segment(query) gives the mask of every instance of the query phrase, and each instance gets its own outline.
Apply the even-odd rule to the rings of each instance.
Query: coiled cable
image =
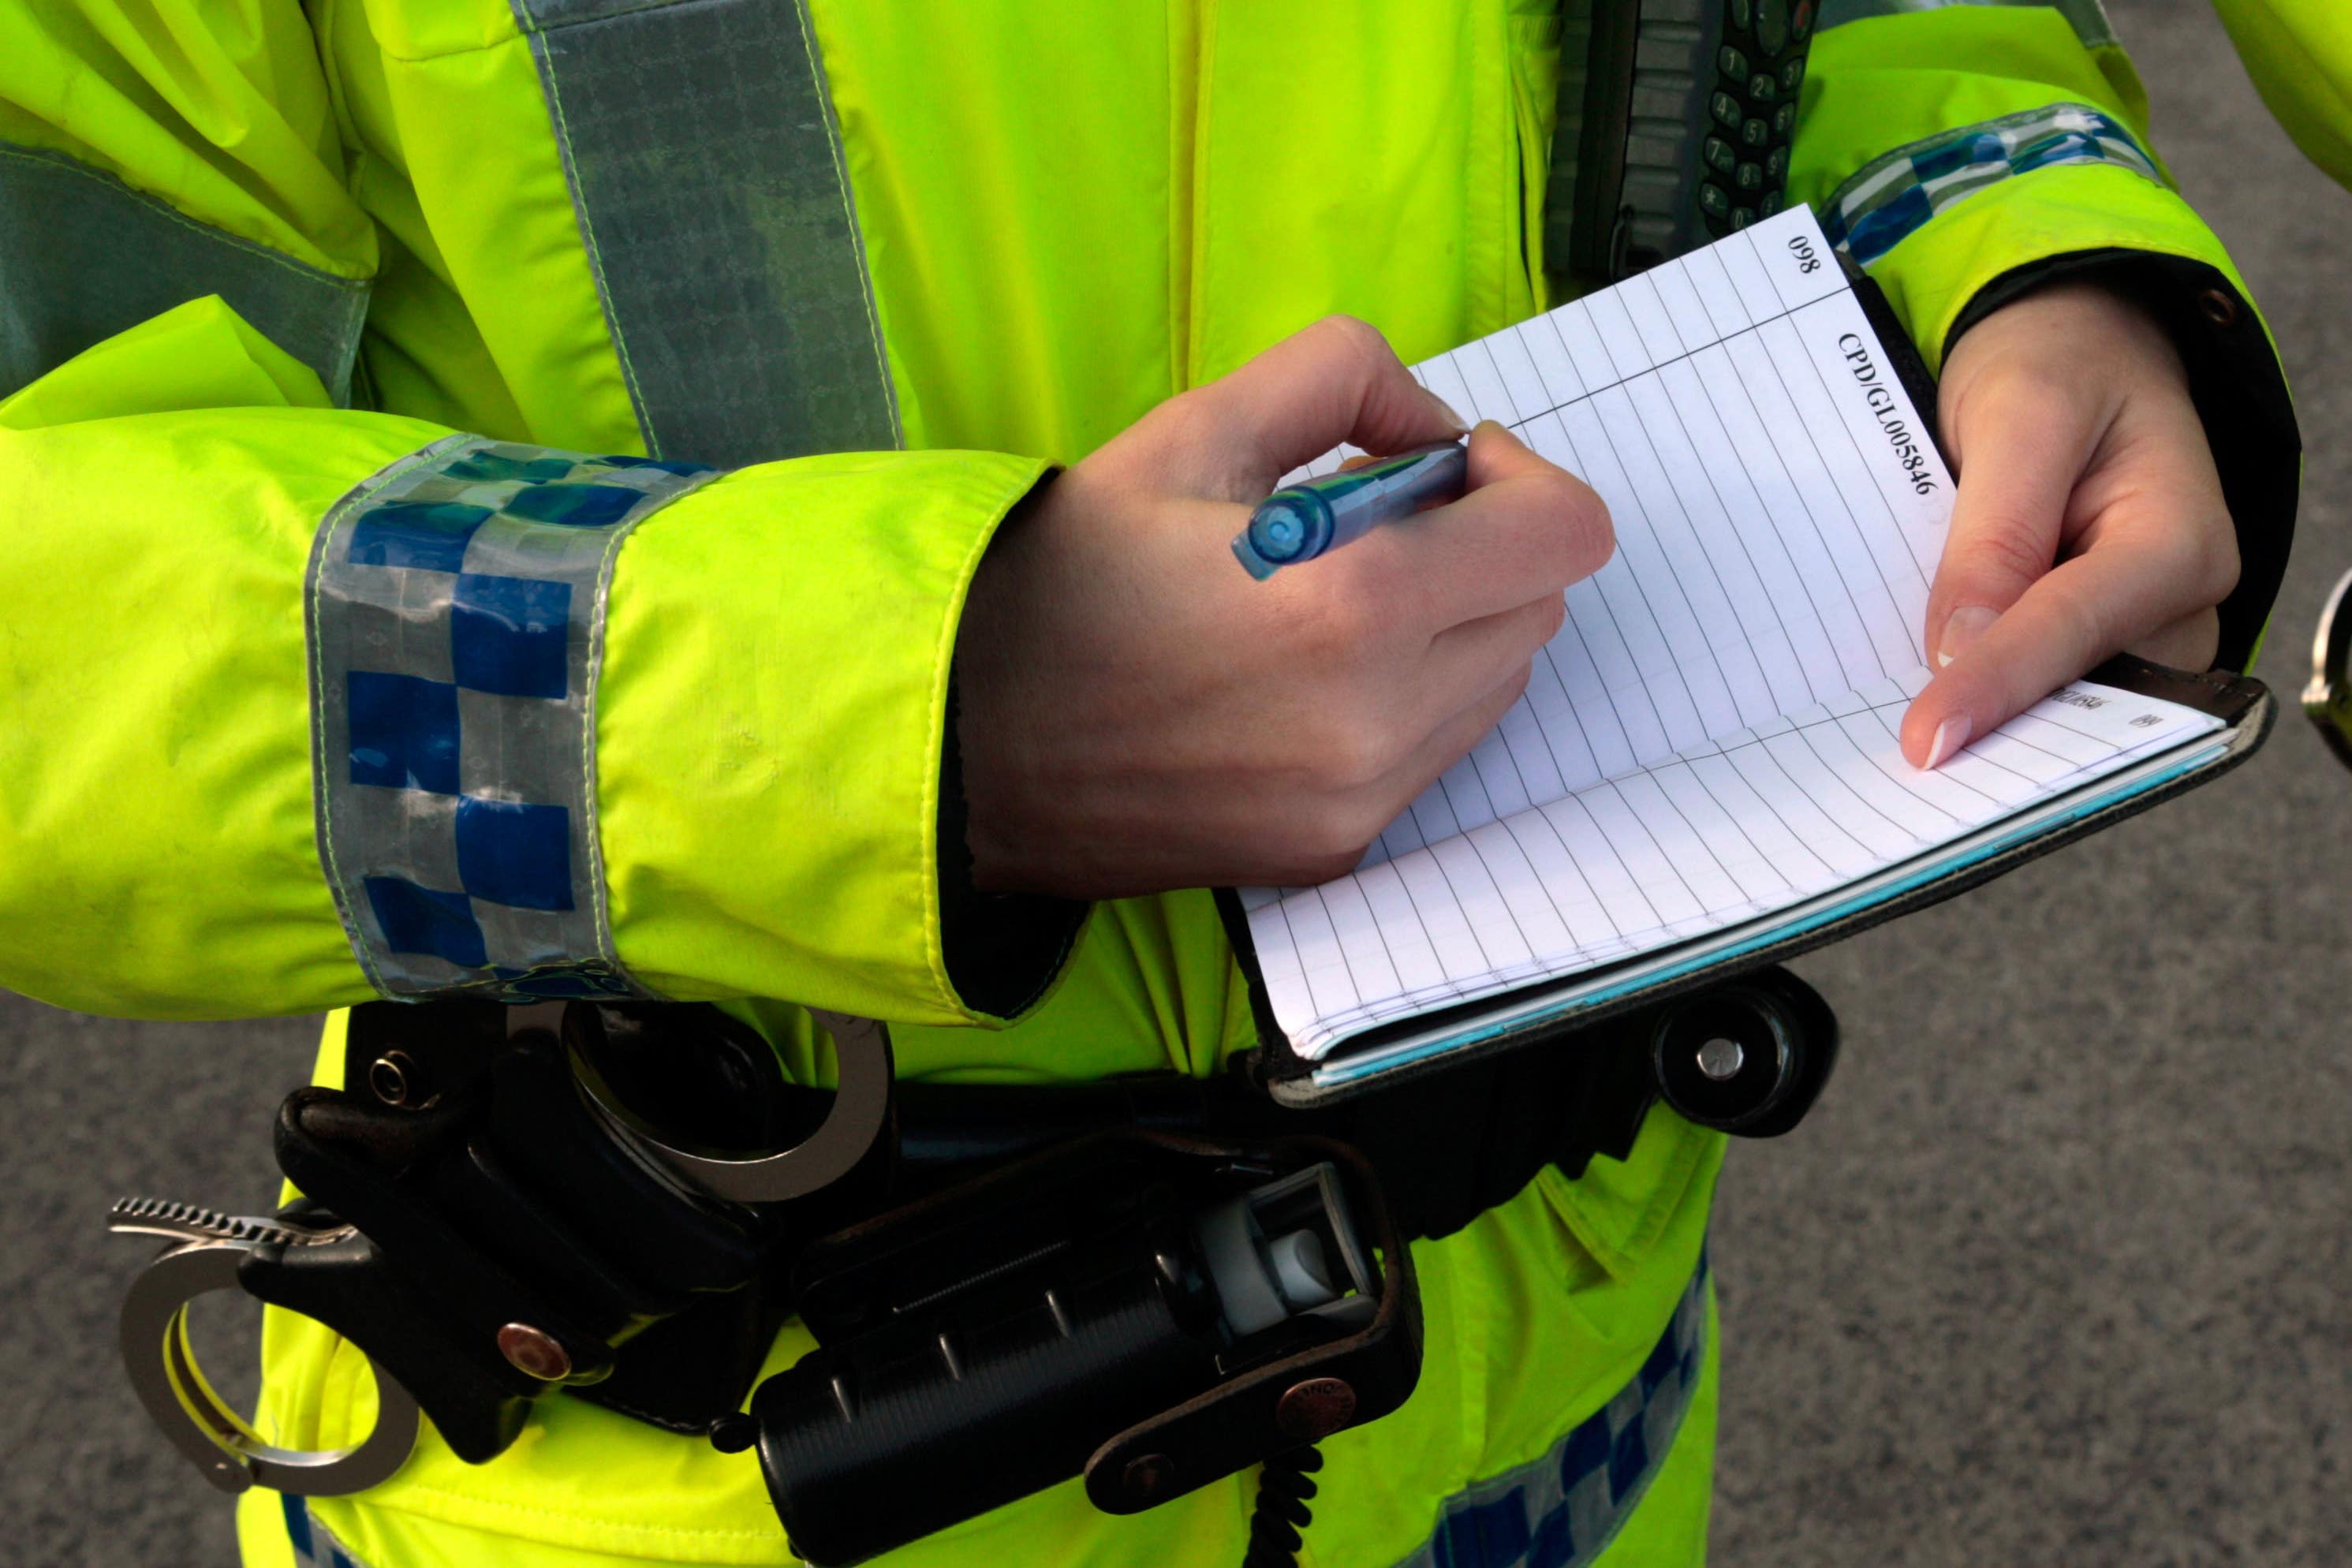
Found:
[[[1262,1463],[1243,1568],[1297,1568],[1297,1552],[1303,1542],[1302,1531],[1312,1521],[1312,1511],[1307,1503],[1318,1490],[1311,1474],[1323,1467],[1324,1459],[1318,1447],[1311,1443],[1271,1456]]]

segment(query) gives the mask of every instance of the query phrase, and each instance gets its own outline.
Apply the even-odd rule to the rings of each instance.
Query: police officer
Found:
[[[902,1074],[1054,1080],[1151,1068],[1206,1074],[1252,1041],[1249,1011],[1205,886],[1300,881],[1335,871],[1513,700],[1571,582],[1606,558],[1607,518],[1589,489],[1492,428],[1476,433],[1466,500],[1263,588],[1234,571],[1223,543],[1276,474],[1340,440],[1396,448],[1454,428],[1401,367],[1545,306],[1542,205],[1562,73],[1591,22],[1582,4],[883,5],[826,0],[16,0],[0,19],[0,983],[61,1005],[119,1015],[233,1017],[451,994],[721,998],[812,1079],[831,1070],[811,1006],[890,1021]],[[2140,90],[2097,5],[1861,4],[1822,16],[1789,186],[1875,276],[1943,379],[1943,428],[1966,474],[1926,634],[1943,668],[1905,721],[1906,753],[1929,763],[2119,647],[2190,666],[2247,658],[2284,560],[2296,470],[2278,365],[2226,256],[2155,162]],[[1334,1438],[1306,1555],[1312,1563],[1696,1563],[1705,1537],[1717,1384],[1701,1247],[1722,1141],[1655,1110],[1626,1158],[1557,1171],[1419,1255],[1429,1346],[1419,1392],[1399,1415]],[[427,1436],[397,1477],[356,1497],[241,1505],[246,1561],[415,1568],[788,1562],[752,1462],[573,1400],[547,1399],[512,1450],[468,1468]],[[1118,1520],[1061,1488],[906,1549],[907,1563],[1226,1563],[1239,1557],[1248,1492],[1239,1479]],[[269,1319],[262,1422],[285,1445],[334,1447],[372,1418],[362,1360],[313,1322]]]

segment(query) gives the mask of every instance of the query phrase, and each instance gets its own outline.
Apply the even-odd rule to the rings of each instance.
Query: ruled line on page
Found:
[[[1618,548],[1603,570],[1570,589],[1562,631],[1537,656],[1529,689],[1502,722],[1374,846],[1375,858],[1411,850],[1810,701],[1918,664],[1927,590],[1901,516],[1869,474],[1873,455],[1841,413],[1825,409],[1822,376],[1780,363],[1789,354],[1834,354],[1848,333],[1876,342],[1833,262],[1802,274],[1789,241],[1820,242],[1809,215],[1790,213],[1638,278],[1414,366],[1420,380],[1474,419],[1494,418],[1591,485],[1611,510]],[[1343,447],[1300,471],[1329,472],[1350,453]]]
[[[1708,933],[1865,876],[2042,801],[2213,722],[2199,714],[2080,683],[1969,747],[1933,775],[1908,768],[1894,739],[1904,706],[1928,680],[1922,631],[1928,583],[1948,521],[1952,480],[1809,212],[1800,209],[1412,368],[1418,380],[1475,419],[1493,418],[1592,486],[1610,508],[1618,546],[1607,566],[1569,590],[1563,627],[1535,659],[1528,691],[1494,729],[1388,827],[1353,875],[1318,889],[1244,890],[1253,937],[1277,1017],[1302,1054],[1316,1056],[1347,1033]],[[2121,702],[2147,723],[2110,733]],[[1327,473],[1350,454],[1343,448],[1300,471]]]
[[[2075,682],[1931,773],[1911,768],[1900,756],[1895,727],[1925,670],[1874,686],[1859,707],[1835,712],[1826,704],[1449,837],[1317,888],[1255,892],[1247,900],[1262,976],[1296,1050],[1311,1058],[1357,1030],[1645,952],[1770,913],[1928,851],[2221,725],[2209,715],[2087,682]]]

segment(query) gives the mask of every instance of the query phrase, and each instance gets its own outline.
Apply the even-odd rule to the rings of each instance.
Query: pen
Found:
[[[1407,518],[1426,508],[1459,499],[1466,480],[1466,447],[1454,440],[1418,448],[1277,489],[1252,512],[1247,528],[1232,541],[1234,554],[1255,579],[1265,582],[1280,567],[1309,560],[1352,541],[1377,525]]]

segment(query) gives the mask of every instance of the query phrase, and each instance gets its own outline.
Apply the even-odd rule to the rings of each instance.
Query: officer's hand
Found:
[[[1460,434],[1454,414],[1413,381],[1375,329],[1338,316],[1307,329],[1222,379],[1172,399],[1044,488],[1004,527],[976,574],[956,648],[969,842],[980,887],[1097,898],[1207,885],[1301,885],[1345,873],[1381,828],[1494,725],[1527,683],[1532,656],[1562,623],[1564,587],[1603,565],[1614,546],[1604,506],[1587,487],[1490,424],[1472,433],[1466,497],[1257,583],[1235,561],[1229,544],[1280,475],[1343,441],[1389,453]]]
[[[1946,365],[1938,409],[1961,472],[1953,523],[1929,600],[1924,636],[1938,675],[1911,705],[1900,731],[1906,759],[1930,767],[2120,649],[2189,669],[2207,668],[2218,647],[2217,606],[2235,584],[2239,567],[2234,531],[2181,361],[2161,328],[2140,309],[2095,285],[2064,285],[2039,291],[1992,313],[1960,338]]]

